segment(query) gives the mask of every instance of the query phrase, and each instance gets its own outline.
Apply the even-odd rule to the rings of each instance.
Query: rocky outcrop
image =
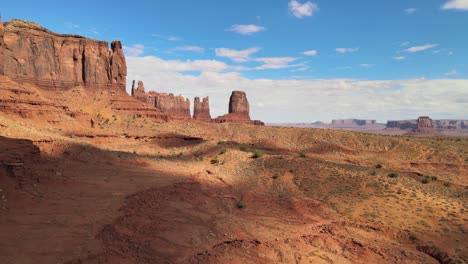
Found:
[[[42,88],[57,89],[65,89],[81,85],[95,88],[110,87],[125,90],[127,70],[122,45],[119,41],[112,42],[110,50],[107,42],[90,39],[76,35],[63,35],[52,32],[35,23],[21,20],[13,20],[0,25],[0,74],[7,75],[10,79],[20,82],[30,82]]]
[[[455,130],[468,129],[468,120],[433,120],[434,122],[434,126],[439,130]]]
[[[432,119],[431,119],[427,116],[422,116],[417,119],[417,127],[410,132],[405,134],[410,135],[440,135],[440,132],[435,129],[434,126]]]
[[[136,99],[147,104],[152,107],[158,109],[167,114],[173,119],[182,120],[186,120],[191,119],[190,108],[190,100],[185,98],[181,96],[176,96],[171,93],[159,93],[151,91],[150,92],[146,92],[142,81],[138,81],[138,85],[139,86],[135,87],[135,81],[133,81],[132,90],[132,96]]]
[[[349,126],[350,127],[357,126],[361,126],[376,125],[376,120],[355,119],[354,119],[340,119],[336,120],[332,120],[331,126],[345,127]]]
[[[242,91],[233,91],[230,97],[229,108],[229,114],[233,114],[240,117],[251,120],[250,119],[249,110],[249,103],[247,99],[246,93]]]
[[[241,91],[233,91],[230,98],[229,105],[229,113],[225,115],[218,117],[213,121],[216,123],[240,123],[258,125],[264,125],[263,121],[257,120],[250,120],[249,105],[247,98],[246,93]]]
[[[194,100],[194,111],[193,118],[198,121],[205,122],[210,122],[212,121],[210,113],[209,104],[209,97],[204,97],[202,102],[199,97],[195,97]]]

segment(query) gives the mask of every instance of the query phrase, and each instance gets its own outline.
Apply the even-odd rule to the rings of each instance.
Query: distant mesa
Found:
[[[113,41],[109,49],[108,42],[95,40],[76,35],[57,34],[46,29],[35,23],[21,20],[14,19],[9,22],[0,23],[0,74],[4,75],[15,81],[32,83],[43,89],[65,89],[80,86],[100,88],[105,87],[117,88],[124,91],[126,83],[127,68],[124,55],[120,41]]]
[[[376,120],[356,119],[338,119],[336,120],[332,120],[331,126],[336,127],[345,127],[364,126],[373,125],[377,124],[376,121]]]
[[[217,117],[214,120],[215,123],[240,123],[258,125],[264,125],[263,121],[257,120],[251,120],[250,118],[249,103],[247,99],[246,93],[242,91],[233,91],[230,97],[229,106],[229,113],[225,115]]]
[[[431,119],[433,127],[437,130],[441,131],[460,130],[468,129],[468,120],[445,119],[439,120],[433,120]],[[393,129],[408,130],[410,131],[418,129],[418,120],[389,120],[387,123],[387,129]],[[420,117],[422,120],[426,120],[426,118]],[[428,122],[427,120],[423,122]]]

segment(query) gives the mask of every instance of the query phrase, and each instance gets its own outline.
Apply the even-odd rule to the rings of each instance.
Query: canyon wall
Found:
[[[125,90],[127,70],[122,45],[119,41],[112,42],[110,49],[107,42],[90,39],[76,35],[67,35],[54,33],[33,22],[13,19],[9,22],[0,23],[0,73],[16,81],[33,83],[42,88],[51,89],[65,89],[80,85],[88,87],[111,87]]]

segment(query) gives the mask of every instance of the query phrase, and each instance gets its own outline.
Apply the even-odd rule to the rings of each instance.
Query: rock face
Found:
[[[125,90],[127,70],[122,45],[119,41],[112,42],[110,50],[108,43],[104,41],[98,41],[75,35],[63,35],[52,32],[35,23],[21,20],[11,20],[10,22],[0,23],[0,73],[16,81],[33,83],[42,88],[55,89],[65,89],[80,85],[99,88],[106,87]]]
[[[249,103],[247,99],[246,93],[242,91],[233,91],[230,97],[229,108],[229,114],[237,115],[238,116],[250,120],[249,109]]]
[[[138,81],[138,85],[135,89],[135,81],[133,81],[132,90],[132,96],[136,99],[162,111],[167,114],[173,119],[182,120],[186,120],[191,119],[190,110],[190,100],[185,98],[181,96],[175,96],[171,93],[159,93],[151,91],[152,92],[146,92],[142,81]]]
[[[210,122],[212,121],[210,113],[209,104],[209,97],[204,97],[202,102],[199,97],[195,97],[194,100],[194,111],[193,118],[198,121],[206,122]]]
[[[417,121],[415,120],[390,120],[388,121],[387,122],[387,128],[390,129],[400,129],[404,130],[411,129],[415,129],[417,126]]]
[[[346,126],[354,127],[352,126],[357,126],[376,125],[376,120],[355,119],[339,119],[337,120],[332,120],[331,126],[339,126],[341,127]]]
[[[216,123],[241,123],[257,125],[264,125],[263,121],[257,120],[250,120],[249,105],[247,98],[246,93],[241,91],[233,91],[230,98],[229,105],[229,113],[223,116],[218,117],[213,121]]]
[[[417,119],[417,127],[410,132],[405,134],[410,135],[440,135],[440,132],[435,129],[433,121],[427,116],[422,116]]]

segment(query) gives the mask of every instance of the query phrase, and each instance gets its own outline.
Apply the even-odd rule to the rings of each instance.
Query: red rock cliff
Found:
[[[199,97],[195,97],[194,100],[194,113],[193,118],[196,120],[204,122],[211,122],[211,118],[209,106],[209,97],[204,97],[202,102]]]
[[[63,35],[52,32],[35,23],[19,20],[12,20],[0,25],[0,73],[18,81],[27,81],[35,84],[42,88],[51,88],[60,89],[83,85],[90,87],[113,87],[125,90],[127,70],[122,45],[119,41],[112,42],[110,50],[108,43],[104,41],[98,41],[75,35]]]

